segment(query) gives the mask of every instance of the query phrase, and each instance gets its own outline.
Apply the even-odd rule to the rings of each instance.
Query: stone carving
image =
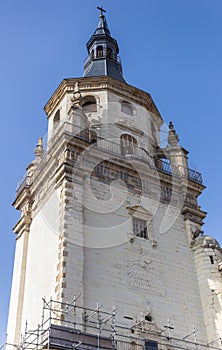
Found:
[[[194,247],[210,248],[215,249],[221,250],[221,248],[217,240],[207,235],[202,235],[196,238],[198,239],[195,240]]]
[[[218,262],[218,269],[221,274],[222,274],[222,262],[221,258]]]
[[[155,259],[153,254],[151,254],[152,250],[144,249],[138,247],[134,247],[134,245],[130,245],[131,248],[125,250],[125,273],[127,281],[129,288],[135,289],[139,290],[144,291],[149,294],[164,296],[166,295],[166,291],[160,266]],[[147,313],[148,314],[150,310],[149,305],[146,305]]]
[[[39,160],[41,160],[44,153],[43,145],[43,141],[41,136],[38,140],[38,143],[34,151],[36,157],[36,161],[39,162],[41,161]]]
[[[81,94],[79,90],[79,84],[77,80],[75,83],[72,99],[71,97],[71,103],[72,101],[73,105],[75,105],[79,107],[80,107],[81,98]]]

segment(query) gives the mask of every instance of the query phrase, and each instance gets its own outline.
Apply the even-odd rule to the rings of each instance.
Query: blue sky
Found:
[[[220,152],[221,148],[222,118],[221,108],[222,100],[222,48],[221,44],[222,30],[222,0],[139,0],[135,1],[117,0],[103,0],[102,4],[107,10],[107,18],[111,33],[118,41],[125,79],[129,84],[134,85],[150,93],[166,123],[172,120],[179,135],[181,144],[190,151],[190,166],[201,171],[207,188],[199,199],[202,209],[208,212],[204,227],[205,233],[212,235],[222,242],[221,220],[222,214],[221,200],[222,196],[221,179],[222,165]],[[46,102],[63,78],[83,76],[83,62],[87,55],[85,44],[98,24],[98,11],[96,7],[101,3],[95,0],[76,1],[72,0],[19,0],[0,0],[0,38],[1,48],[0,59],[1,127],[1,155],[2,163],[0,175],[1,195],[1,235],[0,256],[1,260],[0,275],[0,342],[3,343],[5,336],[12,270],[15,239],[12,229],[19,217],[19,213],[10,205],[14,200],[16,185],[26,168],[33,158],[33,151],[39,136],[45,135],[47,128],[47,121],[43,108]]]

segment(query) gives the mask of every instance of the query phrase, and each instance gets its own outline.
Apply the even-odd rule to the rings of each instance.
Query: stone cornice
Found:
[[[114,123],[116,124],[115,125],[121,129],[126,130],[128,130],[136,134],[141,136],[142,135],[145,133],[140,129],[133,125],[125,121],[118,121]]]
[[[189,207],[185,205],[182,209],[181,212],[183,216],[184,214],[184,219],[186,220],[188,219],[195,222],[201,222],[202,224],[202,220],[206,217],[207,213],[199,209]]]
[[[31,205],[33,201],[31,193],[29,188],[25,187],[21,192],[16,198],[12,205],[18,210],[22,210],[21,209],[25,204],[25,203],[29,202]]]
[[[150,218],[150,220],[153,216],[152,213],[147,210],[147,209],[142,206],[138,205],[134,205],[130,206],[130,205],[125,208],[133,215],[138,213],[144,215],[144,216]]]
[[[198,196],[201,194],[206,187],[206,186],[197,182],[193,181],[193,180],[188,178],[187,184],[186,185],[189,189],[198,194]]]
[[[108,76],[102,77],[94,77],[74,78],[64,79],[53,94],[52,96],[46,104],[44,109],[48,117],[49,117],[63,97],[68,93],[72,93],[75,88],[75,84],[78,83],[78,87],[79,91],[87,91],[87,90],[91,92],[101,90],[106,90],[116,94],[123,98],[129,98],[136,103],[142,106],[155,115],[158,119],[159,124],[162,125],[163,121],[161,116],[150,94],[144,91],[130,85],[117,80]]]
[[[18,239],[21,236],[24,231],[29,231],[30,226],[31,222],[31,217],[30,213],[26,213],[28,214],[23,215],[17,223],[13,229],[14,233],[18,234]]]

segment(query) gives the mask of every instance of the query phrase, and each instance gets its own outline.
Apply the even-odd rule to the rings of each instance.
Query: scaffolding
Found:
[[[15,347],[19,350],[65,349],[70,350],[155,350],[218,350],[222,348],[214,346],[216,340],[208,344],[197,342],[196,334],[197,330],[193,326],[193,331],[185,337],[180,339],[172,336],[173,327],[169,319],[166,326],[162,330],[152,327],[152,322],[148,322],[142,314],[140,320],[130,327],[117,322],[117,307],[113,306],[112,310],[109,312],[102,310],[102,305],[98,302],[95,309],[85,308],[77,305],[77,301],[80,295],[78,295],[69,303],[65,303],[52,300],[47,301],[43,298],[43,306],[41,323],[34,330],[29,328],[26,322],[24,334],[21,338],[21,344]],[[194,334],[194,341],[189,340]]]

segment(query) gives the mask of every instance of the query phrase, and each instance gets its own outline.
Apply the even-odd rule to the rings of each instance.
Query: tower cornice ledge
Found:
[[[203,220],[206,216],[207,214],[208,213],[201,210],[202,209],[197,209],[189,207],[185,205],[182,209],[181,212],[184,217],[184,220],[190,219],[189,220],[203,224]]]
[[[26,203],[30,203],[31,205],[33,201],[31,193],[29,188],[25,188],[18,194],[20,195],[17,195],[15,200],[12,204],[17,210],[21,210],[21,209],[25,204]]]
[[[30,225],[32,220],[30,214],[26,214],[22,216],[14,227],[13,229],[14,233],[18,235],[17,238],[17,239],[21,236],[24,231],[29,231]]]
[[[78,83],[78,87],[79,91],[87,91],[91,92],[101,90],[106,90],[114,93],[119,96],[123,98],[129,98],[136,103],[142,106],[155,115],[158,119],[160,125],[162,126],[163,120],[150,94],[146,92],[128,84],[115,79],[109,76],[102,76],[98,77],[94,77],[72,78],[64,79],[55,91],[44,107],[44,110],[49,118],[65,94],[69,93],[72,94],[75,88],[75,84]]]

